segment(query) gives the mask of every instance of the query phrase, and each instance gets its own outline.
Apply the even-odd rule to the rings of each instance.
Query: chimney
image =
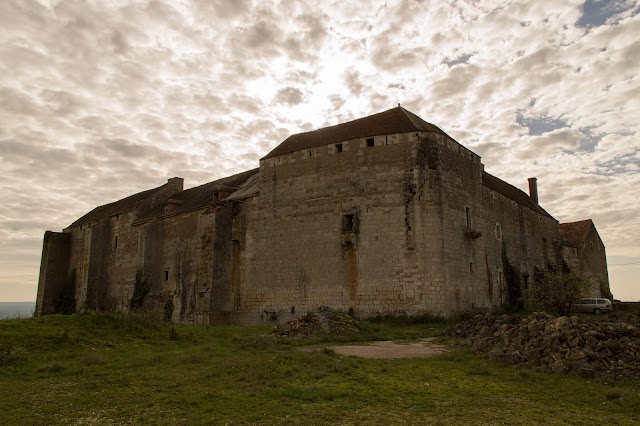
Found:
[[[529,185],[529,191],[531,200],[537,205],[538,205],[538,198],[537,181],[537,177],[533,177],[528,179]]]
[[[175,177],[168,179],[167,183],[175,188],[175,190],[179,192],[183,190],[184,179],[179,177]]]

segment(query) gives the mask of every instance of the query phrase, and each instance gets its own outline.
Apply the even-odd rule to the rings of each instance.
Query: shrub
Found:
[[[560,315],[568,315],[571,309],[571,305],[579,299],[587,288],[588,283],[574,272],[536,271],[535,285],[531,288],[531,301],[535,306],[552,311]]]
[[[150,285],[148,279],[144,274],[142,270],[138,270],[136,273],[136,277],[134,287],[134,293],[132,297],[130,302],[130,306],[131,310],[141,310],[144,304],[145,297],[146,297],[150,290]]]

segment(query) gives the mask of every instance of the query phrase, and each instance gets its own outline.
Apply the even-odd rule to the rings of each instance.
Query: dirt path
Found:
[[[435,343],[435,338],[426,338],[413,343],[399,343],[392,341],[381,341],[375,342],[365,345],[358,345],[336,346],[331,347],[335,352],[342,355],[381,359],[392,359],[418,357],[426,357],[433,356],[448,352],[448,348],[442,345]]]

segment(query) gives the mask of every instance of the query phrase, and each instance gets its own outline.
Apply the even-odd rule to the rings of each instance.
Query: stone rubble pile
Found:
[[[346,312],[341,310],[328,307],[320,307],[295,320],[276,326],[272,331],[273,334],[286,337],[303,337],[318,333],[341,334],[346,334],[361,332],[362,326],[359,321],[351,316]]]
[[[592,321],[575,317],[555,317],[542,313],[535,313],[527,318],[508,316],[478,315],[450,330],[449,336],[465,340],[472,348],[490,352],[491,357],[505,360],[515,364],[525,363],[557,372],[576,372],[591,375],[605,376],[610,375],[621,376],[640,377],[640,328],[623,322]]]

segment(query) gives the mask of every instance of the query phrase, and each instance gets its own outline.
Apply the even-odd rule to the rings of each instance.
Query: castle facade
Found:
[[[590,220],[589,245],[579,250],[579,235],[569,243],[558,221],[539,205],[535,178],[529,179],[530,195],[486,172],[480,157],[431,124],[399,106],[385,112],[314,131],[292,135],[259,161],[259,168],[184,190],[182,178],[171,178],[166,184],[93,209],[61,232],[45,232],[36,308],[36,315],[58,312],[71,302],[73,310],[97,309],[110,311],[153,310],[174,321],[193,323],[262,323],[287,320],[323,305],[350,310],[361,316],[404,313],[449,316],[468,310],[523,303],[538,271],[569,264],[591,279],[591,297],[609,289],[604,246]]]

